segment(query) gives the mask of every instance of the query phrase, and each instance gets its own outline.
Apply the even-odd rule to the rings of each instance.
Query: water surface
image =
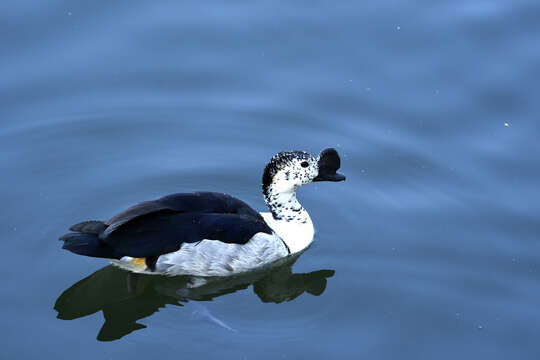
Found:
[[[21,358],[53,357],[86,359],[128,357],[280,358],[475,359],[538,359],[540,326],[539,291],[540,176],[539,67],[540,4],[531,0],[457,1],[225,2],[113,2],[101,4],[78,1],[20,2],[4,1],[0,6],[0,80],[0,162],[3,206],[0,231],[3,251],[1,301],[4,331],[0,338],[4,355]],[[225,192],[243,199],[256,209],[265,210],[260,188],[262,169],[275,152],[296,149],[317,153],[328,146],[339,150],[346,183],[314,183],[300,190],[299,198],[312,217],[318,232],[315,244],[289,267],[196,294],[182,292],[182,280],[151,278],[133,279],[99,259],[79,257],[62,250],[57,239],[71,224],[88,219],[105,219],[132,204],[171,193],[201,190]]]

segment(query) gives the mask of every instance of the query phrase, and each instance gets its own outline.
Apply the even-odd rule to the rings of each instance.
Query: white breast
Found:
[[[313,240],[314,236],[314,228],[310,217],[307,214],[307,219],[305,223],[281,220],[275,220],[270,212],[261,212],[260,214],[262,215],[265,221],[272,229],[286,244],[290,250],[291,254],[299,252],[307,248]]]

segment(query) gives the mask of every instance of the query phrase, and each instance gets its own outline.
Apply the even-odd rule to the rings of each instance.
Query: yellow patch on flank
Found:
[[[146,264],[146,259],[144,258],[133,258],[131,261],[131,262],[134,266],[139,268],[146,269],[147,265]]]

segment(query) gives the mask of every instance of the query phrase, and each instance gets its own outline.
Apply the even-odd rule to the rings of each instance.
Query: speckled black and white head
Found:
[[[340,166],[340,157],[335,149],[330,148],[322,151],[319,156],[315,157],[306,152],[302,151],[281,152],[272,157],[264,171],[262,185],[265,200],[275,219],[294,220],[303,220],[301,215],[304,210],[301,205],[297,202],[295,193],[298,187],[305,185],[313,181],[344,181],[346,177],[335,172]]]
[[[292,151],[290,152],[281,152],[273,156],[271,160],[265,168],[263,176],[263,192],[266,198],[272,188],[273,192],[287,192],[296,190],[300,186],[310,183],[318,174],[318,170],[317,159],[311,156],[309,153],[301,151]]]

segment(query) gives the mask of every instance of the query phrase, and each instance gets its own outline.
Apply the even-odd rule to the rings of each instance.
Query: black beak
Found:
[[[319,172],[318,176],[313,179],[313,181],[332,181],[334,182],[343,181],[347,178],[345,176],[336,172],[340,165],[340,158],[336,150],[332,148],[329,148],[324,150],[320,153],[318,162]]]

